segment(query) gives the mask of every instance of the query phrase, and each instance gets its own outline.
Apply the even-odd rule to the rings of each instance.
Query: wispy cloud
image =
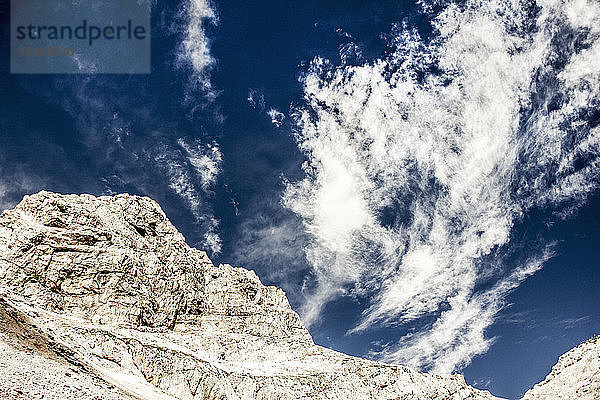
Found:
[[[542,258],[531,261],[523,267],[518,268],[491,289],[474,295],[465,291],[460,295],[451,298],[448,311],[443,311],[429,330],[408,335],[402,338],[399,342],[372,354],[385,361],[404,364],[426,369],[436,373],[446,373],[467,366],[475,355],[485,353],[493,343],[494,339],[485,336],[485,331],[494,321],[497,314],[505,305],[504,300],[505,296],[525,279],[540,269],[545,261],[549,258],[551,254],[548,250]],[[356,329],[367,329],[364,319],[362,324]]]
[[[276,127],[280,127],[283,122],[285,118],[285,114],[274,108],[270,108],[267,114],[270,117],[272,124],[276,126]]]
[[[182,39],[177,60],[180,67],[190,67],[192,71],[192,78],[191,82],[194,89],[198,88],[202,90],[207,94],[214,94],[210,76],[210,72],[216,64],[216,60],[212,55],[210,49],[210,41],[206,33],[205,28],[206,24],[218,24],[218,19],[214,7],[209,0],[190,0],[182,3],[180,11],[180,18],[185,22],[182,34]]]
[[[193,167],[197,174],[201,179],[201,183],[202,187],[205,192],[209,191],[216,181],[221,169],[222,155],[217,144],[214,142],[210,144],[206,144],[199,141],[196,141],[193,145],[189,145],[186,141],[181,138],[177,140],[178,145],[183,149],[189,162]]]
[[[206,198],[211,196],[213,187],[220,172],[222,156],[216,143],[206,144],[200,141],[188,142],[181,138],[176,141],[177,148],[164,143],[155,149],[154,161],[161,171],[167,177],[169,187],[179,196],[183,199],[191,211],[197,223],[201,225],[204,232],[204,245],[214,254],[221,252],[221,241],[218,234],[218,221],[212,216],[212,212],[207,205]]]
[[[591,317],[589,316],[582,316],[582,317],[562,319],[557,322],[556,325],[560,327],[561,329],[566,330],[574,329],[583,325],[587,324],[591,322]]]
[[[439,372],[450,372],[466,366],[474,356],[485,352],[494,341],[485,334],[504,305],[504,296],[541,267],[551,253],[536,257],[523,255],[523,266],[507,272],[502,260],[510,245],[513,225],[533,206],[565,210],[583,203],[588,193],[597,189],[599,181],[600,133],[591,115],[600,103],[600,72],[591,61],[600,45],[600,8],[589,1],[544,1],[534,18],[519,2],[468,2],[461,7],[451,3],[435,17],[435,39],[425,45],[416,31],[397,25],[390,43],[398,49],[388,57],[362,66],[333,67],[328,61],[317,58],[303,80],[307,107],[297,110],[298,144],[307,157],[304,180],[288,184],[283,199],[284,205],[302,218],[309,241],[304,253],[312,268],[316,286],[300,310],[307,325],[318,322],[323,305],[341,295],[370,296],[371,305],[351,332],[357,333],[376,326],[400,326],[433,318],[434,322],[423,325],[424,331],[410,333],[378,353],[381,358]],[[581,52],[569,43],[578,34],[586,37],[587,48]],[[575,31],[575,36],[561,34]]]
[[[8,172],[0,164],[0,212],[3,210],[13,208],[21,200],[23,195],[29,193],[33,193],[44,187],[42,179],[25,173],[21,170]]]
[[[258,89],[250,88],[248,92],[247,100],[250,106],[260,112],[264,111],[266,106],[265,101],[264,93]]]
[[[303,250],[307,243],[306,238],[298,233],[302,231],[302,222],[297,216],[281,207],[276,193],[272,193],[246,207],[240,214],[243,221],[237,228],[235,246],[231,255],[231,261],[248,268],[260,271],[261,281],[270,284],[275,283],[285,291],[292,303],[296,304],[303,295],[303,288],[300,284],[308,272]]]

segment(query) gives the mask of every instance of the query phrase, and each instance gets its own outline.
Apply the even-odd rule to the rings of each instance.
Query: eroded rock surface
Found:
[[[205,253],[189,247],[156,203],[150,199],[125,194],[112,197],[95,197],[88,195],[63,195],[42,192],[27,197],[13,210],[4,211],[0,219],[0,351],[0,398],[61,398],[52,387],[66,386],[65,398],[130,399],[432,399],[440,400],[493,399],[491,395],[468,386],[460,375],[444,376],[422,374],[405,367],[388,365],[348,356],[316,345],[280,289],[264,286],[252,271],[226,265],[214,266]]]
[[[596,400],[600,399],[600,337],[595,337],[581,344],[562,355],[545,380],[539,383],[526,393],[522,400]]]

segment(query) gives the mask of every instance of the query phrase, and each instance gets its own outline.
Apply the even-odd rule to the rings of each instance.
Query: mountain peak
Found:
[[[149,198],[123,194],[115,196],[67,195],[41,192],[27,197],[13,210],[5,210],[0,218],[0,352],[12,379],[4,388],[17,387],[21,393],[41,393],[49,399],[64,398],[64,392],[53,387],[80,387],[81,391],[69,391],[69,398],[89,398],[89,392],[102,399],[310,399],[494,399],[492,395],[468,386],[461,375],[444,376],[424,374],[402,366],[389,365],[345,355],[316,345],[280,289],[262,284],[254,272],[228,265],[215,266],[204,252],[190,247],[165,215],[158,204]],[[0,381],[9,379],[6,374],[0,373]]]

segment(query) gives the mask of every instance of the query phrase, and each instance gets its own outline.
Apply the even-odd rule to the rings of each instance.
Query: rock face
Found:
[[[351,357],[316,345],[280,289],[264,286],[252,271],[226,265],[214,266],[205,253],[189,247],[156,203],[149,199],[125,194],[112,197],[95,197],[88,195],[63,195],[42,192],[27,197],[13,210],[4,211],[0,219],[0,399],[134,399],[434,399],[438,400],[493,399],[491,395],[466,385],[462,376],[427,375],[405,368]]]
[[[595,337],[581,344],[573,349],[562,355],[545,380],[536,385],[526,393],[522,400],[596,400],[600,399],[600,337]]]

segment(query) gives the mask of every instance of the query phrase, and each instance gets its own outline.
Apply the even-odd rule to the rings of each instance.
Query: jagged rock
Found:
[[[226,265],[214,266],[204,252],[189,247],[155,202],[147,198],[124,194],[113,197],[95,197],[88,195],[63,195],[41,192],[27,197],[13,210],[4,211],[0,219],[0,362],[0,385],[2,398],[43,398],[152,399],[432,399],[440,400],[494,399],[490,394],[468,386],[460,375],[444,376],[423,374],[405,367],[389,365],[348,356],[316,345],[280,289],[264,286],[252,271]],[[61,395],[60,385],[70,388]]]
[[[561,356],[544,381],[540,382],[525,394],[522,400],[596,400],[600,399],[600,337],[595,337],[577,346]]]
[[[63,399],[86,400],[131,400],[135,399],[95,375],[84,370],[76,360],[70,359],[64,353],[61,357],[59,349],[49,347],[47,342],[34,333],[34,328],[24,329],[18,315],[8,313],[9,308],[2,305],[0,309],[0,399],[11,400]]]

